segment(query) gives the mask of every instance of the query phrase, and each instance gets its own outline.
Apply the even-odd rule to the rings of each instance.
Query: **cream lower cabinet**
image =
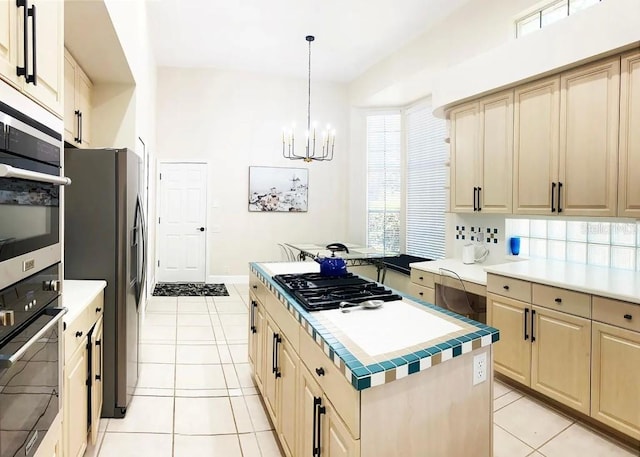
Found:
[[[299,428],[298,439],[299,443],[297,455],[301,457],[314,457],[318,456],[339,457],[360,457],[360,441],[353,438],[333,406],[313,377],[305,367],[301,367],[299,377],[299,399],[298,420]]]
[[[65,364],[64,374],[65,390],[64,418],[65,430],[64,439],[65,457],[80,457],[84,455],[87,445],[88,401],[87,374],[88,363],[87,336],[83,337],[74,353]]]
[[[264,339],[266,321],[264,307],[252,293],[250,296],[250,318],[248,342],[248,357],[254,376],[258,388],[262,391],[263,387],[263,381],[265,374],[265,360],[264,356],[265,352]]]
[[[593,296],[592,358],[591,411],[592,417],[640,441],[640,305],[601,297]]]
[[[410,275],[411,282],[409,286],[410,295],[430,303],[435,304],[435,277],[434,273],[426,272],[413,268],[412,267]]]
[[[494,370],[583,413],[588,414],[590,405],[589,391],[590,381],[590,346],[591,320],[563,313],[494,294],[488,294],[489,325],[500,329],[500,341],[494,345]]]
[[[65,361],[64,368],[64,394],[62,424],[63,433],[63,456],[68,457],[79,457],[83,456],[89,442],[96,444],[102,407],[102,394],[103,352],[102,348],[104,296],[102,291],[68,322],[65,321],[66,328],[64,332]]]

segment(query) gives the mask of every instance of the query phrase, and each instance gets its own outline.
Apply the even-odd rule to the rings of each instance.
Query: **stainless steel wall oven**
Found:
[[[58,307],[59,291],[59,263],[0,291],[0,457],[33,456],[59,412],[61,407],[60,399],[62,347],[61,342],[63,328],[62,317],[67,310]]]
[[[0,102],[0,290],[62,260],[61,259],[60,238],[60,186],[69,184],[70,180],[61,176],[61,162],[62,140],[61,134],[26,116],[14,109]]]

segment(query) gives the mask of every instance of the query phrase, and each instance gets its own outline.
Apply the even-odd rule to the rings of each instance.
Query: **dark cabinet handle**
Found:
[[[529,336],[527,332],[527,326],[529,310],[530,309],[526,308],[524,310],[524,320],[523,325],[524,339],[525,341],[529,339]]]
[[[23,67],[17,66],[17,76],[23,76],[27,77],[28,71],[28,29],[27,25],[28,21],[28,9],[27,0],[17,0],[16,4],[18,8],[24,8],[23,13],[23,47],[24,65]]]
[[[75,334],[76,338],[82,337],[83,333],[82,331],[77,331]]]
[[[318,376],[324,376],[325,374],[325,372],[323,368],[321,366],[320,368],[316,368],[315,371]]]
[[[101,340],[96,340],[95,345],[96,347],[100,347],[101,345]]]
[[[482,210],[480,202],[481,200],[481,194],[480,194],[482,189],[483,188],[479,187],[477,189],[477,211],[481,211]]]
[[[75,142],[80,142],[80,111],[75,109],[74,114],[76,117],[76,130],[77,134],[75,138],[74,139]]]
[[[555,206],[555,200],[554,202],[555,196],[555,192],[556,184],[557,183],[553,182],[551,184],[551,211],[552,213],[556,211]]]
[[[254,290],[257,289],[257,285],[252,285],[252,287]]]
[[[535,333],[534,329],[535,321],[535,316],[536,312],[537,311],[533,310],[531,312],[531,341],[534,342],[536,341]]]
[[[563,211],[561,205],[561,190],[563,186],[563,184],[562,182],[558,182],[558,210],[557,208],[558,213],[562,212]]]
[[[32,83],[35,87],[37,84],[37,67],[36,44],[37,39],[36,36],[36,5],[32,5],[28,10],[28,16],[32,17],[32,75],[26,75],[26,83]],[[26,28],[26,22],[25,25]],[[25,57],[26,60],[26,54]]]
[[[624,317],[624,319],[628,320],[632,320],[632,315],[630,314],[626,314],[622,317]]]
[[[321,457],[321,415],[326,413],[326,407],[322,406],[322,397],[314,397],[314,401],[313,434],[313,457]]]
[[[504,285],[503,288],[503,289],[508,291],[509,290],[509,286],[508,285]]]
[[[257,333],[257,329],[255,325],[255,310],[257,307],[257,302],[254,300],[252,300],[251,315],[250,320],[251,318],[251,324],[250,329],[253,334]]]
[[[422,281],[424,279],[423,276],[420,276],[419,279],[420,280]]]
[[[101,375],[97,374],[95,376],[95,380],[100,381],[101,379]]]
[[[554,301],[559,304],[562,303],[562,299],[560,298],[555,298],[555,299]]]
[[[423,292],[419,292],[419,295],[422,296],[425,294]]]
[[[195,230],[197,230],[201,232],[204,232],[205,230],[205,228],[204,227],[200,227]]]
[[[272,371],[276,379],[281,377],[281,373],[278,368],[278,345],[282,341],[278,333],[273,333],[273,343],[272,366]]]
[[[82,143],[83,141],[83,114],[80,110],[79,112],[79,143]]]
[[[102,310],[102,308],[101,307],[97,307],[96,309],[96,313],[100,313]]]

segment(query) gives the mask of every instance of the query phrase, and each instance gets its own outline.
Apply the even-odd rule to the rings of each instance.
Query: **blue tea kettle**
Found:
[[[343,244],[339,243],[333,243],[326,246],[326,249],[331,251],[331,257],[319,256],[315,258],[315,261],[320,264],[321,275],[326,276],[342,276],[347,274],[347,268],[346,261],[340,257],[336,257],[335,252],[338,251],[343,251],[348,254],[349,252],[348,248]]]

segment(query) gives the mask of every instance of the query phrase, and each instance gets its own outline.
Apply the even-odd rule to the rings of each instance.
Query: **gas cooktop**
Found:
[[[390,290],[372,281],[367,280],[350,273],[342,276],[334,277],[323,276],[319,273],[304,273],[302,274],[292,274],[276,275],[272,278],[292,295],[307,311],[315,311],[339,308],[341,302],[359,303],[369,300],[393,301],[402,299],[399,295],[395,294]]]

